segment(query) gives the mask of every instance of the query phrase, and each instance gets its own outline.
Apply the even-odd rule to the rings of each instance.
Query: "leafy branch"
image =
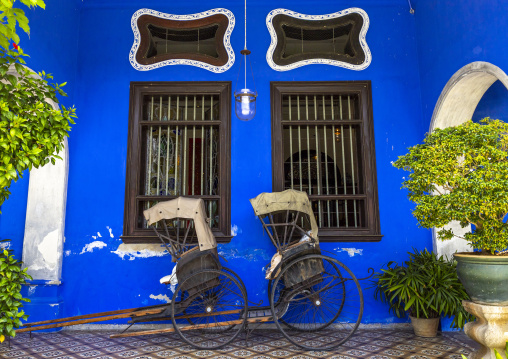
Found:
[[[403,186],[408,192],[408,198],[416,204],[413,214],[422,228],[442,228],[452,221],[458,221],[463,228],[472,223],[476,227],[474,233],[467,233],[464,237],[473,247],[492,254],[502,254],[508,247],[508,224],[505,219],[508,212],[508,124],[501,121],[487,118],[478,123],[467,122],[459,126],[435,130],[432,134],[427,134],[423,144],[419,144],[409,148],[409,152],[394,162],[394,167],[411,172]],[[454,235],[452,230],[442,229],[438,232],[442,240],[451,239]]]

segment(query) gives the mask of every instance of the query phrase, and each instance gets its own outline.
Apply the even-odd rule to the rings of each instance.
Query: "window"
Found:
[[[267,18],[267,24],[272,40],[267,55],[268,64],[275,70],[284,71],[311,64],[327,64],[355,70],[362,70],[369,66],[371,61],[371,54],[366,42],[366,33],[369,26],[369,19],[366,12],[358,8],[353,8],[326,15],[307,15],[284,9],[276,9],[270,12]]]
[[[234,26],[234,15],[227,9],[214,9],[197,14],[183,15],[168,14],[142,8],[135,13],[130,21],[134,32],[134,42],[129,55],[131,64],[138,70],[149,70],[168,65],[174,65],[179,64],[197,66],[217,73],[225,71],[231,67],[234,61],[234,53],[230,44],[230,36]]]
[[[378,206],[370,81],[356,81],[352,82],[271,82],[272,115],[273,185],[274,191],[293,189],[307,192],[312,202],[313,208],[320,229],[319,240],[372,241],[381,240]]]
[[[231,91],[229,82],[151,82],[149,83],[131,83],[129,128],[127,164],[125,208],[123,241],[127,243],[146,243],[159,241],[152,229],[148,228],[142,212],[157,203],[181,196],[199,197],[204,199],[210,220],[210,224],[218,241],[230,240],[230,106]]]

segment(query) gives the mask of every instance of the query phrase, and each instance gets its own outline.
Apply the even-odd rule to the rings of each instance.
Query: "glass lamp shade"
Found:
[[[253,119],[256,113],[256,101],[257,93],[249,89],[242,89],[238,92],[235,92],[235,113],[237,118],[243,121],[248,121]]]

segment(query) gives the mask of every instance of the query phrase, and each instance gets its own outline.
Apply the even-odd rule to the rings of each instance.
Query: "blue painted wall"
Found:
[[[80,4],[49,0],[46,12],[32,16],[32,38],[23,46],[33,54],[35,66],[55,73],[60,81],[70,81],[71,102],[76,104],[79,118],[69,138],[70,161],[62,292],[64,300],[64,316],[161,303],[149,296],[171,295],[170,291],[159,283],[159,278],[170,273],[172,266],[169,256],[142,258],[116,255],[123,226],[129,96],[130,81],[232,81],[234,86],[238,70],[240,51],[243,47],[243,1],[221,0],[206,3],[194,0],[184,2],[150,1],[109,1],[89,0]],[[257,117],[247,124],[232,118],[231,168],[231,224],[238,226],[238,233],[229,244],[219,246],[228,261],[228,265],[243,278],[252,301],[266,300],[266,283],[262,269],[275,252],[247,200],[264,191],[271,191],[271,156],[270,81],[317,81],[371,80],[372,88],[380,216],[383,240],[376,243],[325,243],[321,248],[333,252],[360,277],[366,276],[368,266],[378,269],[389,260],[404,261],[410,248],[432,247],[430,231],[417,228],[406,195],[400,188],[404,173],[393,168],[390,164],[410,146],[422,140],[425,127],[422,115],[415,21],[405,0],[360,0],[353,2],[336,1],[264,0],[250,3],[248,14],[249,49],[259,95]],[[202,69],[186,66],[171,66],[147,72],[136,71],[127,60],[133,39],[130,21],[132,14],[141,7],[177,14],[195,13],[218,7],[228,8],[235,14],[237,22],[231,41],[237,55],[236,64],[224,74],[214,74]],[[366,38],[373,55],[372,65],[360,72],[324,65],[307,66],[286,72],[276,72],[269,67],[265,58],[270,39],[264,20],[270,10],[281,7],[308,14],[321,14],[335,12],[354,5],[365,10],[372,21]],[[13,239],[13,249],[21,252],[26,200],[26,180],[3,208],[1,236],[9,234]],[[397,321],[382,304],[374,300],[368,283],[364,283],[365,308],[363,323],[389,323]],[[92,241],[103,241],[106,247],[87,252],[83,248]],[[348,248],[358,249],[359,254],[349,257]]]
[[[28,67],[37,72],[43,70],[54,75],[54,81],[59,83],[68,82],[64,90],[68,93],[68,97],[61,98],[61,103],[68,107],[74,104],[74,96],[76,85],[76,70],[78,50],[79,12],[80,0],[54,1],[49,0],[47,4],[47,9],[30,9],[18,4],[25,12],[28,18],[31,29],[30,37],[21,30],[17,31],[20,36],[19,46],[31,57],[25,59]],[[25,221],[29,176],[29,172],[25,171],[22,179],[12,185],[10,198],[2,205],[0,219],[0,238],[13,239],[9,247],[14,250],[17,257],[21,258]]]
[[[436,0],[413,0],[417,33],[418,58],[420,71],[423,118],[426,130],[428,130],[433,111],[441,91],[454,73],[467,64],[476,61],[485,61],[497,66],[507,73],[508,69],[508,54],[505,49],[508,38],[506,27],[508,4],[508,0],[464,0],[459,2]],[[486,94],[477,108],[477,113],[474,118],[489,116],[493,118],[503,117],[508,107],[506,91],[497,82]]]

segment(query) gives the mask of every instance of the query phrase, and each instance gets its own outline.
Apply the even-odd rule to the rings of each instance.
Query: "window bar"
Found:
[[[347,185],[346,172],[345,156],[344,143],[344,129],[342,124],[341,126],[341,135],[342,153],[343,175],[344,190],[344,194],[347,194],[346,183]],[[344,200],[345,210],[345,215],[346,227],[349,227],[348,222],[348,200],[346,199]],[[340,118],[342,121],[343,117],[342,100],[342,96],[340,96]]]
[[[290,188],[293,189],[293,156],[292,137],[292,127],[290,124],[289,128],[290,144],[290,182]],[[292,116],[291,111],[292,113],[291,100],[291,96],[289,96],[289,121],[293,120],[292,119]]]
[[[151,194],[151,182],[152,162],[152,139],[153,141],[152,134],[153,126],[150,126],[149,143],[148,145],[149,149],[148,168],[147,173],[146,194],[149,195]],[[154,101],[154,99],[152,95],[151,108],[151,115],[150,120],[153,121]]]
[[[195,157],[196,137],[196,127],[197,126],[193,125],[193,152],[192,157],[193,155],[192,162],[192,195],[196,194],[195,193]],[[194,113],[193,120],[196,121],[196,96],[194,96]]]
[[[300,191],[304,190],[303,189],[303,179],[302,172],[303,174],[302,167],[302,159],[301,136],[301,127],[302,126],[298,125],[298,134],[299,154],[299,173],[300,187]],[[300,103],[299,94],[297,97],[297,111],[298,121],[300,121]]]
[[[321,175],[320,170],[321,154],[319,150],[319,138],[318,127],[319,126],[315,125],[315,138],[316,150],[317,180],[317,189],[318,195],[321,195]],[[317,201],[318,205],[319,222],[319,226],[322,227],[322,214],[321,201]],[[314,109],[315,121],[317,121],[317,97],[318,96],[314,95]]]
[[[338,186],[337,165],[336,150],[335,129],[335,125],[333,125],[332,128],[333,133],[332,140],[333,147],[334,163],[335,188],[335,194],[338,194]],[[338,200],[335,200],[336,206],[336,213],[337,227],[340,227],[339,217],[339,213]],[[335,121],[334,114],[334,104],[333,95],[331,95],[331,111],[332,121]]]
[[[176,142],[175,155],[175,195],[180,195],[181,192],[178,189],[178,181],[179,155],[179,127],[177,124],[176,129],[176,137],[175,144]],[[176,103],[176,119],[178,122],[179,118],[179,97],[181,96],[177,96]]]
[[[209,151],[210,149],[209,156],[209,195],[212,195],[212,182],[213,152],[212,154],[213,148],[213,126],[210,126]],[[209,201],[209,218],[210,216],[209,224],[211,228],[212,226],[212,201]],[[211,96],[210,99],[210,118],[212,122],[213,120],[213,96]]]
[[[186,167],[187,163],[186,158],[187,160],[187,126],[184,126],[184,135],[182,147],[183,153],[183,162],[182,183],[182,194],[185,195],[187,191],[186,192],[188,178],[187,177],[187,169]],[[185,96],[185,106],[184,121],[187,121],[188,111],[188,96]]]
[[[326,125],[323,127],[324,141],[325,169],[326,187],[326,194],[329,195],[329,176],[328,165],[327,144],[327,127]],[[328,227],[332,227],[330,225],[330,202],[331,201],[327,200],[327,211]],[[323,120],[326,120],[325,105],[326,107],[325,101],[325,97],[323,94],[322,98],[323,106]],[[333,107],[333,102],[332,105]]]
[[[310,129],[308,124],[307,127],[307,149],[308,169],[308,185],[309,183],[308,194],[310,195],[312,194],[311,179],[311,172],[310,151]],[[306,118],[307,122],[309,120],[308,103],[308,97],[307,95],[305,96],[306,100]]]
[[[166,177],[165,194],[168,195],[169,175],[169,167],[170,159],[169,155],[170,155],[169,149],[170,139],[170,127],[168,124],[167,131],[167,142],[166,149],[167,147],[166,160],[166,169],[165,173],[166,173],[165,179]],[[169,96],[168,99],[168,120],[170,120],[171,100],[171,96]]]
[[[352,176],[352,183],[353,195],[357,194],[356,193],[355,172],[354,168],[353,147],[352,125],[349,125],[350,143],[351,164]],[[356,200],[353,201],[354,211],[354,216],[355,228],[357,228],[357,215]],[[351,108],[350,97],[348,94],[348,108],[349,118],[351,121]]]
[[[201,175],[201,179],[200,194],[203,195],[204,193],[204,142],[204,127],[205,126],[201,125]],[[205,105],[205,98],[203,94],[202,97],[202,121],[204,120],[205,116],[205,109],[204,111]]]
[[[158,137],[158,154],[157,159],[158,157],[157,170],[157,179],[156,184],[157,182],[157,188],[156,195],[160,195],[160,177],[161,157],[161,130],[162,130],[161,126],[159,126]],[[161,95],[160,99],[159,114],[159,119],[162,119],[162,102],[163,100]]]

